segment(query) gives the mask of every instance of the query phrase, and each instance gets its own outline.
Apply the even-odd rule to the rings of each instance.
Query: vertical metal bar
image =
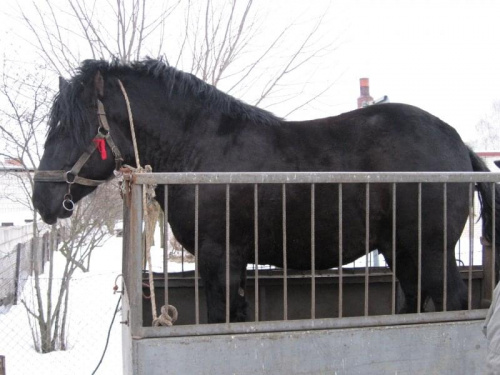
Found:
[[[258,256],[259,250],[258,242],[259,244],[258,227],[258,186],[256,183],[254,186],[254,254],[255,252],[254,259],[255,263],[254,272],[254,278],[255,284],[254,288],[255,314],[255,322],[259,322],[259,260]]]
[[[226,183],[226,323],[230,323],[230,185]]]
[[[343,221],[342,219],[343,211],[342,194],[343,186],[340,182],[338,193],[338,226],[339,224],[338,253],[339,260],[338,269],[339,282],[338,301],[338,312],[339,318],[341,318],[343,314]]]
[[[164,185],[164,211],[163,230],[164,236],[163,241],[164,245],[163,254],[163,259],[164,281],[164,305],[168,307],[169,301],[168,286],[168,245],[169,243],[168,228],[168,185]]]
[[[492,238],[491,249],[492,253],[491,258],[492,259],[491,266],[492,267],[491,272],[492,276],[491,281],[491,290],[492,292],[491,299],[493,302],[493,292],[495,288],[497,276],[496,271],[496,251],[495,247],[496,237],[496,184],[492,182],[491,186],[492,192]]]
[[[366,182],[365,199],[365,259],[366,260],[365,267],[365,284],[364,307],[364,315],[368,317],[369,307],[369,255],[370,249],[369,242],[370,238],[369,234],[370,228],[369,222],[370,206],[370,184]]]
[[[444,183],[443,186],[443,311],[447,311],[447,288],[448,268],[447,259],[448,255],[447,226],[447,183]]]
[[[422,183],[418,183],[418,205],[417,209],[418,221],[417,235],[418,257],[417,284],[417,313],[421,313],[422,297],[422,237]]]
[[[123,234],[122,249],[122,272],[124,280],[125,285],[125,289],[129,288],[130,284],[130,279],[127,273],[128,271],[128,266],[130,262],[130,231],[131,233],[130,226],[131,204],[131,197],[130,193],[125,193],[123,200]],[[126,184],[127,191],[129,188],[128,181],[123,181],[123,184]],[[48,249],[49,256],[51,254],[50,249]],[[126,312],[123,313],[126,314]]]
[[[286,228],[287,230],[286,223],[286,185],[282,183],[282,219],[283,251],[283,305],[284,311],[283,316],[283,320],[288,320],[288,313],[287,282],[287,243]]]
[[[471,310],[472,308],[472,273],[473,261],[474,239],[474,183],[469,183],[469,256],[468,279],[468,309]]]
[[[197,183],[195,186],[195,218],[194,222],[195,226],[194,250],[195,254],[195,271],[194,269],[195,277],[195,281],[194,279],[195,285],[195,324],[200,324],[199,294],[199,266],[198,268],[199,260],[199,186]]]
[[[184,262],[185,250],[183,246],[181,246],[181,272],[184,273]]]
[[[392,186],[392,311],[392,315],[396,315],[396,272],[397,268],[396,255],[396,183],[393,183]]]
[[[311,319],[315,319],[316,296],[315,283],[315,223],[315,184],[311,184]]]
[[[130,305],[130,326],[132,335],[139,335],[139,331],[143,325],[142,298],[142,268],[143,240],[142,235],[143,213],[143,185],[131,184],[130,222],[129,231],[127,240],[129,244],[128,248],[129,252],[128,257],[127,272],[130,283],[127,287],[128,297]]]

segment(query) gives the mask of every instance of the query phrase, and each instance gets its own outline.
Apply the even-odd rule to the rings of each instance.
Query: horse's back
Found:
[[[334,141],[337,147],[348,160],[341,160],[340,170],[365,171],[473,171],[468,150],[456,130],[435,116],[419,108],[403,104],[391,103],[368,107],[323,120],[333,131]]]

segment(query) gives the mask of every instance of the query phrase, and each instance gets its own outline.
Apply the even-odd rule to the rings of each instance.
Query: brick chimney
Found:
[[[360,78],[360,96],[357,100],[357,104],[358,108],[366,107],[369,103],[373,102],[373,98],[370,96],[369,89],[369,78]]]

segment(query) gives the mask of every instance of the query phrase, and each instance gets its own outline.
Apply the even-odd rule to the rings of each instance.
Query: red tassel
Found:
[[[105,140],[100,138],[96,138],[92,140],[95,144],[97,149],[101,156],[102,161],[107,159],[107,155],[106,148]]]

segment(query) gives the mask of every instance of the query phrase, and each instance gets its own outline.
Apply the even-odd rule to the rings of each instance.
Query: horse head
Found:
[[[71,216],[75,203],[95,190],[97,186],[113,177],[113,171],[121,166],[123,158],[119,148],[123,148],[123,133],[115,126],[110,126],[104,109],[105,86],[103,77],[99,70],[93,72],[92,76],[81,74],[74,77],[69,81],[59,78],[59,92],[55,99],[50,113],[48,134],[43,155],[34,179],[33,205],[47,224],[54,224],[58,219]]]

